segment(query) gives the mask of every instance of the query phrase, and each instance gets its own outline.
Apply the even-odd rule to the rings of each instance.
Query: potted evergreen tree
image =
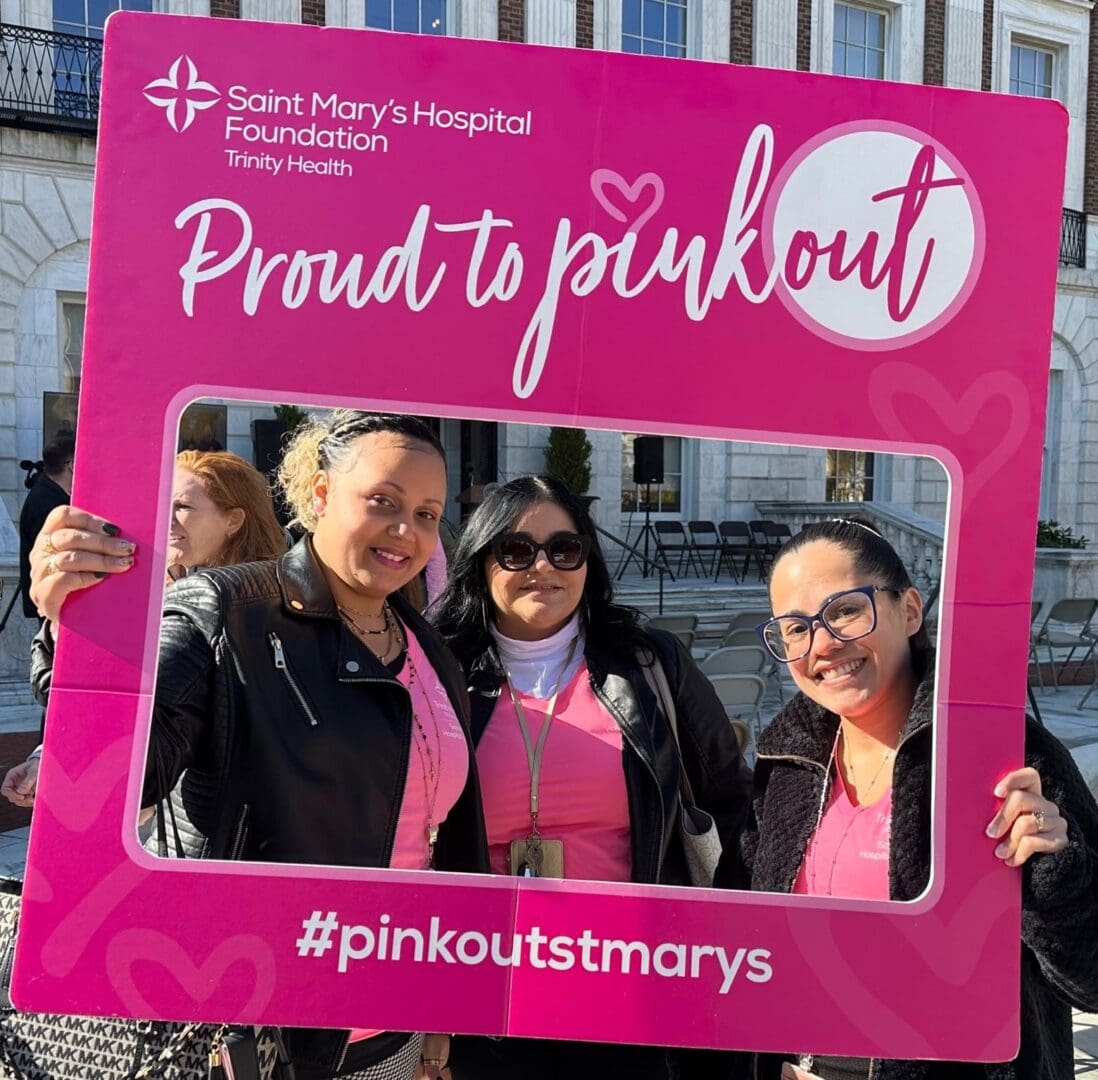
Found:
[[[567,485],[575,494],[583,499],[589,508],[595,497],[586,494],[592,479],[591,465],[592,445],[583,429],[552,426],[545,450],[546,471]]]

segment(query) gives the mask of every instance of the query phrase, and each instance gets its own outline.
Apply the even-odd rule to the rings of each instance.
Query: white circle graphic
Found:
[[[983,221],[973,183],[949,154],[922,133],[896,125],[858,123],[826,132],[796,154],[782,173],[767,213],[766,232],[769,248],[780,268],[781,294],[793,314],[817,334],[849,346],[872,349],[896,347],[934,332],[955,314],[974,285],[983,255]]]

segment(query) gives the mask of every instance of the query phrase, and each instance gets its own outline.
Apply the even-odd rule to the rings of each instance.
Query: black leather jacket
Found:
[[[153,805],[170,792],[186,855],[196,857],[368,867],[386,867],[391,854],[411,746],[411,705],[407,690],[342,623],[308,537],[279,560],[203,571],[173,584],[165,596],[155,705],[142,805]],[[488,858],[472,742],[467,786],[440,831],[435,866],[446,870],[487,872]],[[461,671],[432,628],[397,594],[389,600],[434,667],[468,735],[469,707]],[[343,1056],[346,1032],[291,1030],[287,1039],[296,1064],[306,1066],[301,1075],[325,1075]],[[39,692],[47,685],[52,653],[44,636],[36,642],[33,680]],[[374,1040],[381,1050],[390,1036]]]
[[[679,762],[669,725],[633,654],[614,652],[588,638],[585,653],[593,691],[619,725],[623,736],[623,762],[630,818],[633,882],[689,885],[678,830]],[[712,687],[681,644],[669,633],[652,629],[642,636],[660,656],[675,703],[682,758],[697,804],[713,816],[726,847],[736,842],[750,806],[751,777],[726,714]],[[474,741],[478,741],[487,726],[504,683],[504,673],[493,649],[474,659],[468,674]]]

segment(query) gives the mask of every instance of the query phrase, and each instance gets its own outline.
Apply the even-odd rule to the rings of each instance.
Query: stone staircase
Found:
[[[694,578],[680,578],[676,581],[664,580],[662,614],[690,613],[699,616],[694,650],[704,653],[718,646],[732,616],[745,611],[769,612],[769,603],[765,583],[749,580],[745,585]],[[643,578],[638,576],[627,576],[615,584],[615,599],[620,603],[638,608],[647,615],[654,616],[660,612],[660,591],[658,577]]]

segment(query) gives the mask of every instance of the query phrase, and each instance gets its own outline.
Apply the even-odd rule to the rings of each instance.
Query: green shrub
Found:
[[[287,436],[292,435],[298,427],[309,419],[306,411],[294,405],[275,405],[273,410],[276,418],[284,425]]]
[[[577,495],[586,494],[591,481],[591,456],[593,448],[584,430],[564,427],[551,427],[545,453],[546,471],[564,483]]]
[[[1088,538],[1074,535],[1071,526],[1062,526],[1055,520],[1038,520],[1036,547],[1057,548],[1082,549],[1088,545]]]

